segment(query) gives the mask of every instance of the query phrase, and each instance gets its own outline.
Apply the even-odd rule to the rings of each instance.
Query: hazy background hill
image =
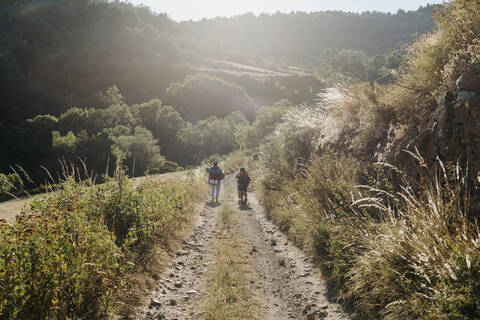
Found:
[[[432,30],[434,24],[432,14],[434,6],[420,7],[417,11],[407,11],[399,10],[396,14],[376,12],[365,12],[360,14],[337,11],[318,12],[310,13],[300,12],[268,14],[262,14],[258,16],[247,14],[231,18],[204,19],[198,22],[184,22],[180,24],[182,31],[183,38],[191,42],[187,45],[194,48],[196,52],[202,56],[213,56],[236,59],[243,62],[248,62],[250,58],[273,59],[278,62],[284,62],[302,66],[315,67],[322,63],[324,50],[329,48],[359,50],[363,51],[370,56],[378,54],[387,54],[396,49],[404,48],[405,44],[413,42],[418,36]]]

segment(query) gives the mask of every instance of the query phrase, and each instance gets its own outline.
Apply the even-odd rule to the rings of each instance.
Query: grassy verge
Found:
[[[346,273],[350,270],[354,258],[360,251],[363,228],[367,222],[351,206],[352,200],[361,197],[360,192],[357,188],[362,170],[359,165],[353,158],[330,155],[325,155],[320,158],[316,158],[306,170],[295,178],[291,179],[272,174],[265,176],[261,187],[263,203],[270,218],[298,245],[317,258],[329,279],[332,288],[342,288],[345,282]]]
[[[258,304],[255,298],[252,281],[254,278],[252,271],[252,262],[249,253],[249,249],[248,242],[236,233],[234,229],[235,219],[232,209],[224,205],[219,211],[218,224],[222,232],[223,236],[218,239],[215,256],[215,262],[210,271],[211,277],[208,282],[208,293],[202,305],[203,312],[203,319],[208,320],[249,319],[260,319],[258,312]]]
[[[309,249],[319,262],[344,301],[352,303],[356,309],[355,319],[480,319],[480,287],[477,280],[480,273],[480,235],[474,219],[479,213],[470,211],[466,180],[457,169],[457,176],[442,172],[432,175],[433,170],[421,170],[422,179],[411,181],[404,175],[396,193],[391,190],[392,180],[380,172],[369,182],[364,170],[353,159],[325,155],[314,159],[301,175],[293,180],[267,176],[263,187],[264,201],[271,218],[299,244]],[[369,186],[357,187],[362,181]],[[416,186],[417,192],[413,192],[412,186]]]
[[[169,241],[190,218],[195,201],[202,193],[194,176],[171,183],[149,182],[134,188],[128,177],[118,174],[101,185],[95,187],[92,181],[77,182],[71,177],[66,178],[59,191],[47,198],[33,201],[28,213],[18,216],[15,225],[0,224],[0,319],[56,319],[79,318],[102,319],[111,317],[122,299],[120,295],[132,286],[132,275],[143,270],[159,247],[166,247]]]

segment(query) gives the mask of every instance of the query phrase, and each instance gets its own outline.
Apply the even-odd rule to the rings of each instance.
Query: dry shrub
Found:
[[[356,187],[361,181],[364,169],[353,157],[326,152],[321,156],[316,156],[300,169],[295,179],[291,180],[284,177],[275,183],[275,176],[266,176],[263,190],[264,194],[263,201],[268,214],[276,224],[294,240],[296,244],[310,251],[318,258],[332,285],[337,289],[342,287],[345,281],[345,276],[352,266],[354,258],[362,249],[366,231],[370,228],[369,224],[373,218],[371,214],[364,209],[358,210],[352,206],[353,202],[362,197],[361,190]]]
[[[432,175],[424,170],[419,192],[415,194],[410,186],[415,183],[407,180],[403,183],[402,192],[390,195],[388,200],[376,198],[378,190],[370,189],[373,197],[365,200],[364,204],[378,204],[384,221],[376,227],[376,231],[367,237],[364,252],[355,259],[354,266],[348,273],[346,296],[356,301],[359,319],[476,319],[480,317],[480,287],[478,280],[480,273],[480,236],[478,228],[468,217],[468,189],[464,178],[451,178],[443,170],[440,174]]]
[[[384,165],[369,178],[366,169],[352,157],[326,153],[315,158],[303,168],[294,180],[282,178],[277,185],[272,179],[264,182],[264,202],[270,217],[300,245],[312,250],[328,276],[331,283],[339,290],[341,299],[345,302],[352,302],[356,307],[356,319],[475,319],[480,317],[480,286],[478,280],[480,273],[480,235],[474,219],[479,212],[471,212],[467,177],[462,177],[459,168],[448,173],[439,162],[437,171],[428,167],[419,155],[412,154],[419,162],[420,179],[412,181],[410,176],[389,165]],[[403,176],[400,185],[394,185],[398,180],[399,175]],[[367,181],[368,186],[358,185]]]
[[[382,102],[393,107],[398,114],[399,120],[413,128],[415,126],[429,115],[436,105],[435,97],[439,96],[446,90],[453,90],[456,79],[464,72],[474,69],[479,72],[480,50],[480,3],[475,0],[454,0],[439,6],[434,14],[438,29],[435,33],[423,37],[411,46],[406,59],[407,63],[400,70],[398,80],[392,85],[386,88],[385,95],[381,98]]]

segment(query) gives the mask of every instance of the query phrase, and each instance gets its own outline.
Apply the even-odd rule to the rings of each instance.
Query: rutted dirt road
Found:
[[[249,193],[249,206],[239,207],[236,202],[235,183],[232,176],[227,176],[222,187],[221,202],[230,206],[235,217],[235,232],[247,240],[253,263],[253,269],[256,273],[255,289],[252,294],[256,295],[256,301],[260,301],[259,312],[260,318],[265,320],[302,319],[317,319],[340,320],[349,318],[338,304],[327,299],[327,288],[318,271],[307,256],[290,242],[265,216],[264,211],[253,193]],[[205,204],[199,208],[200,214],[194,232],[175,255],[147,302],[146,306],[140,310],[137,319],[166,319],[170,320],[203,319],[202,302],[208,291],[209,267],[215,260],[215,242],[223,235],[216,228],[217,211],[221,208]]]

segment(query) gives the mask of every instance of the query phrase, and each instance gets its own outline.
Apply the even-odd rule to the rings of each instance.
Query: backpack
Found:
[[[225,178],[225,174],[223,172],[219,173],[214,173],[210,172],[209,175],[209,179],[212,180],[223,180]],[[210,169],[216,169],[221,171],[221,169],[217,167],[218,168],[213,168],[213,167]]]
[[[237,179],[238,184],[241,185],[246,185],[248,186],[250,181],[250,177],[247,175],[239,175]]]

